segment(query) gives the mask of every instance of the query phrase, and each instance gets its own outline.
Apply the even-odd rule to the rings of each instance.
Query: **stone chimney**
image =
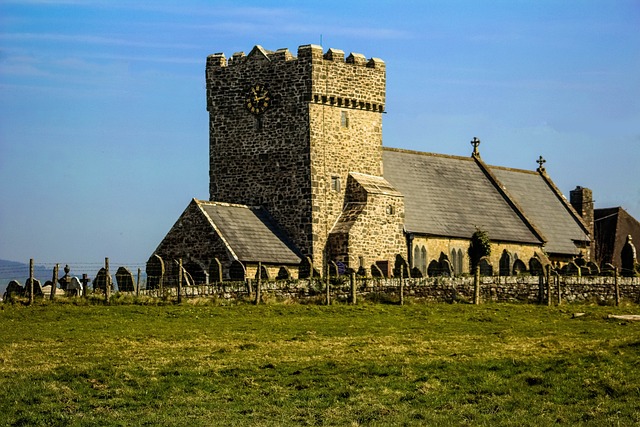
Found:
[[[594,238],[594,203],[592,194],[592,190],[579,186],[577,186],[574,190],[570,191],[570,202],[572,206],[582,218],[588,228],[592,241]]]

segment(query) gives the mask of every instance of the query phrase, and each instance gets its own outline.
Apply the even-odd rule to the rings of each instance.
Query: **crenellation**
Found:
[[[224,53],[217,53],[215,54],[210,55],[207,57],[206,68],[208,69],[211,67],[224,67],[227,65],[227,61],[225,56]]]
[[[242,51],[238,52],[233,53],[229,61],[229,65],[237,65],[242,63],[246,58],[245,53]]]
[[[295,59],[293,55],[291,53],[287,48],[281,48],[277,50],[272,54],[270,56],[273,61],[290,61],[294,59]]]
[[[346,63],[362,66],[366,65],[367,61],[365,56],[363,54],[355,53],[350,53],[346,60]]]
[[[345,60],[344,51],[332,48],[330,48],[326,53],[323,59],[335,62],[345,62]]]
[[[382,59],[373,57],[367,62],[366,66],[369,68],[385,69],[386,68],[386,64],[385,63]]]

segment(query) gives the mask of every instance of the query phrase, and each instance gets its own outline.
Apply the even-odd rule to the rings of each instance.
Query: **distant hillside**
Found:
[[[0,259],[0,297],[4,294],[7,284],[12,280],[17,280],[22,285],[24,285],[29,277],[29,265],[24,263]],[[52,273],[52,269],[48,268],[49,267],[34,265],[34,277],[39,280],[43,285],[47,280],[51,280]]]

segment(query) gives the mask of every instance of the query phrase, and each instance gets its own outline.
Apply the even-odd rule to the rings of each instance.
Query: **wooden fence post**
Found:
[[[351,303],[356,306],[357,302],[356,283],[356,276],[355,272],[352,271],[350,275],[351,295]]]
[[[619,286],[618,271],[618,267],[615,267],[614,270],[615,280],[614,278],[615,294],[615,305],[619,307],[620,301],[620,291]]]
[[[138,268],[137,273],[136,291],[136,297],[140,296],[139,295],[140,288],[140,284],[141,268]]]
[[[183,273],[183,269],[182,258],[180,258],[178,262],[179,268],[178,280],[177,299],[179,305],[182,301],[182,289]]]
[[[480,304],[480,269],[479,265],[477,265],[474,272],[474,304]]]
[[[54,300],[57,286],[59,268],[59,264],[56,263],[53,269],[52,280],[52,286],[50,294],[50,300],[52,301]]]
[[[551,306],[552,304],[551,290],[550,275],[550,269],[547,269],[546,276],[546,290],[547,296],[546,300],[547,306]]]
[[[111,287],[111,283],[109,269],[109,259],[107,256],[105,259],[105,300],[106,304],[109,304]]]
[[[29,305],[33,304],[34,300],[34,259],[32,258],[30,259],[29,268]]]
[[[400,304],[401,306],[404,305],[404,282],[403,271],[403,267],[401,264],[400,271]]]
[[[325,277],[326,287],[326,304],[327,306],[331,304],[330,291],[330,266],[329,262],[327,262],[326,267],[326,273]]]
[[[261,286],[262,282],[261,277],[261,272],[262,266],[261,262],[258,262],[258,270],[257,285],[255,303],[256,305],[260,304],[261,298]]]

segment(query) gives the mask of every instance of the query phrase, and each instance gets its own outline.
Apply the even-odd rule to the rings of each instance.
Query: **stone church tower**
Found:
[[[299,46],[296,58],[286,48],[273,52],[256,45],[248,55],[237,53],[228,59],[222,54],[209,55],[206,68],[207,107],[210,117],[210,200],[252,206],[264,206],[305,257],[309,257],[316,267],[336,259],[357,270],[357,262],[366,266],[379,260],[392,260],[394,254],[403,254],[406,250],[402,229],[404,210],[402,195],[393,189],[382,177],[382,118],[385,102],[386,70],[382,60],[351,53],[346,59],[343,51],[330,49],[325,54],[319,45]],[[379,225],[366,221],[366,210],[372,216],[378,216]],[[375,237],[378,230],[387,234],[379,237]]]

